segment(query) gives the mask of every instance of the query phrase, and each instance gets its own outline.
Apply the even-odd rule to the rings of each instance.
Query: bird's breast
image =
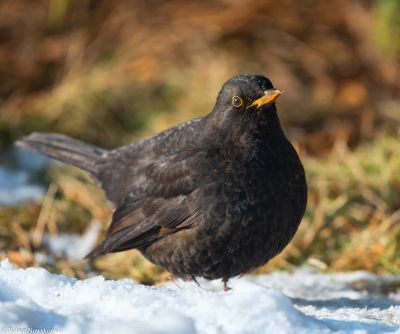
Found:
[[[292,238],[299,224],[304,213],[307,197],[307,187],[303,168],[295,150],[291,146],[279,154],[260,154],[249,161],[232,160],[230,166],[224,168],[221,172],[220,184],[217,197],[225,210],[220,210],[213,212],[220,231],[217,235],[222,235],[233,248],[241,248],[241,244],[253,245],[251,249],[257,249],[268,256],[281,250]]]

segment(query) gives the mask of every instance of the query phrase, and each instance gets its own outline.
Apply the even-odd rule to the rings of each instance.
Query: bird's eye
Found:
[[[238,96],[233,96],[232,99],[232,106],[236,107],[237,108],[241,106],[242,106],[243,102],[241,98]]]

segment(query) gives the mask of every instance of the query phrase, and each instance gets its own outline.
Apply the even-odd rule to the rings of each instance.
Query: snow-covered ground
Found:
[[[57,257],[65,255],[67,259],[72,260],[78,260],[82,259],[95,247],[101,227],[97,221],[93,221],[87,228],[85,232],[81,235],[75,234],[60,234],[54,235],[45,234],[43,239],[43,243],[48,249],[50,254]],[[41,262],[38,257],[39,253],[35,253],[36,261]],[[46,261],[42,262],[46,264]]]
[[[49,163],[49,159],[37,154],[30,153],[22,150],[14,149],[5,158],[6,165],[0,165],[0,207],[5,206],[14,206],[24,202],[36,200],[43,196],[45,192],[43,186],[32,181],[31,176],[35,175],[43,169]]]
[[[294,274],[280,273],[258,276],[248,276],[230,281],[231,291],[224,292],[220,281],[205,282],[201,279],[199,288],[194,282],[179,281],[160,287],[143,286],[127,279],[116,281],[106,280],[100,276],[82,280],[52,274],[41,268],[15,269],[6,259],[0,265],[0,332],[31,331],[38,328],[51,329],[55,332],[70,333],[255,333],[400,333],[400,296],[399,287],[400,277],[378,276],[360,272],[347,274],[324,275],[305,271],[300,271]]]
[[[41,186],[29,183],[29,176],[27,172],[20,171],[16,171],[6,168],[0,167],[0,206],[11,206],[16,205],[22,202],[30,201],[35,200],[43,196],[44,190]]]

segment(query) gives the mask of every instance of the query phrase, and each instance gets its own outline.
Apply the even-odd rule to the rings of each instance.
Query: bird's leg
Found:
[[[198,286],[199,287],[201,288],[200,284],[199,284],[194,275],[191,274],[191,277],[192,279]]]
[[[185,276],[181,277],[184,281],[193,281],[200,287],[201,287],[200,285],[193,274],[189,274],[187,275],[183,275]]]
[[[227,285],[229,279],[223,279],[224,287],[224,291],[226,292],[232,289]]]
[[[182,288],[176,281],[172,275],[170,276],[169,276],[168,280],[172,282],[176,287],[180,289]]]

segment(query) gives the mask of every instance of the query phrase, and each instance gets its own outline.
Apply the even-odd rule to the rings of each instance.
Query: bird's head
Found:
[[[208,117],[216,128],[229,137],[240,136],[253,133],[261,133],[268,134],[281,129],[276,111],[275,101],[282,93],[282,91],[275,89],[269,79],[261,75],[239,75],[232,78],[225,83],[220,91],[215,105]]]

